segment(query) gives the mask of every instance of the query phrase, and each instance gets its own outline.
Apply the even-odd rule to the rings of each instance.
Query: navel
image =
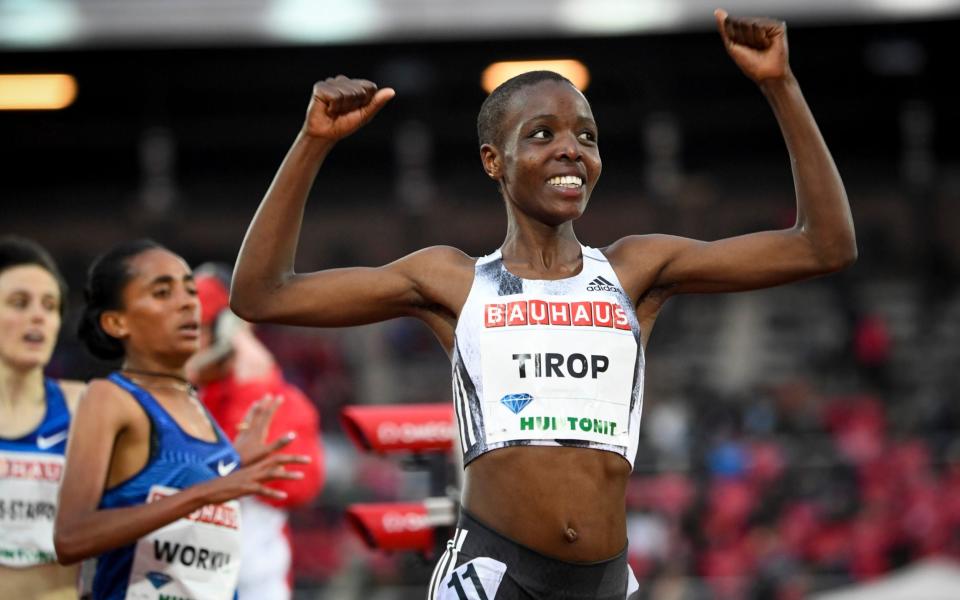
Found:
[[[564,534],[564,538],[568,543],[572,543],[576,542],[579,536],[576,530],[572,526],[568,525],[565,529]]]

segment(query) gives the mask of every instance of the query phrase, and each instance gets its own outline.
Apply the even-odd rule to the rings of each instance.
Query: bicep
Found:
[[[674,288],[676,293],[702,293],[743,291],[771,287],[824,274],[826,270],[808,240],[798,228],[759,232],[708,242],[686,240],[678,244],[661,272],[660,278],[662,286]]]
[[[817,276],[828,271],[801,230],[793,228],[782,230],[758,232],[709,242],[674,236],[643,236],[625,244],[622,254],[628,254],[625,263],[642,262],[650,272],[643,286],[644,290],[661,289],[671,294],[682,293],[711,293],[744,291],[769,287]]]
[[[359,267],[330,269],[316,272],[291,275],[279,285],[272,285],[260,290],[256,301],[251,303],[242,290],[232,290],[231,305],[239,316],[255,321],[266,321],[286,324],[328,327],[360,325],[408,315],[417,307],[427,302],[422,290],[421,279],[429,270],[430,257],[421,251],[380,267]]]

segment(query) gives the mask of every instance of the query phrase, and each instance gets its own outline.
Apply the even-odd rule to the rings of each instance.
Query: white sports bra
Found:
[[[579,274],[562,280],[525,280],[505,270],[500,250],[476,261],[474,281],[456,326],[452,364],[454,402],[465,465],[482,454],[498,448],[521,445],[570,446],[601,449],[621,455],[633,466],[638,444],[645,362],[639,326],[634,308],[605,256],[598,249],[582,246],[583,268]]]

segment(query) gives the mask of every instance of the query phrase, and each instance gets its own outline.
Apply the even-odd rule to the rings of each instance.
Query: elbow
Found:
[[[245,321],[257,323],[266,320],[267,316],[262,308],[267,304],[258,299],[255,294],[250,293],[246,290],[238,290],[236,286],[233,286],[230,291],[229,298],[229,306],[231,311],[237,316]]]
[[[232,289],[229,296],[229,307],[232,312],[240,318],[246,321],[253,322],[257,322],[258,313],[255,309],[255,304],[244,298],[242,294]]]
[[[54,547],[58,564],[66,566],[73,564],[87,558],[81,551],[82,537],[77,535],[65,532],[59,526],[54,533]]]
[[[274,304],[272,294],[281,289],[283,282],[274,283],[258,282],[238,282],[235,276],[229,293],[229,307],[234,314],[245,321],[256,323],[270,321],[274,316],[269,308]]]
[[[850,268],[857,260],[858,256],[858,251],[855,239],[852,239],[842,244],[839,244],[828,253],[821,257],[821,264],[825,274],[834,273]]]

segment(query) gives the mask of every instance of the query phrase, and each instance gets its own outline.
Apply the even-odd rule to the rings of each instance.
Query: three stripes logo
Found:
[[[598,276],[588,284],[586,290],[591,291],[617,292],[619,289],[615,284],[607,280],[601,276]]]

